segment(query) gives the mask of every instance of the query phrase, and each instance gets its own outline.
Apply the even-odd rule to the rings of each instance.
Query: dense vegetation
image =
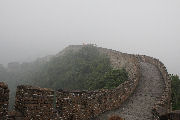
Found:
[[[180,110],[180,81],[179,76],[175,75],[171,75],[171,77],[172,83],[171,81],[172,87],[172,106],[173,110]]]
[[[35,83],[39,85],[39,86],[57,89],[61,88],[65,89],[76,90],[91,90],[104,88],[111,89],[115,87],[116,87],[123,82],[128,79],[128,77],[127,73],[124,69],[118,70],[113,70],[113,69],[110,64],[109,58],[99,52],[96,47],[89,45],[84,47],[83,47],[79,50],[74,52],[73,50],[65,51],[67,52],[62,55],[58,56],[55,57],[47,63],[44,67],[42,71],[35,75],[34,79]]]

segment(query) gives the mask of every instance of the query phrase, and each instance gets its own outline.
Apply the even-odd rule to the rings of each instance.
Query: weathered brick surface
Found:
[[[9,112],[8,113],[8,119],[6,120],[24,120],[24,115],[20,112],[14,110]]]
[[[29,119],[38,120],[46,120],[55,119],[54,112],[53,104],[54,102],[54,91],[50,89],[41,88],[37,87],[27,86],[22,85],[17,87],[16,96],[15,107],[15,111],[21,112],[25,120],[31,120]]]
[[[9,91],[8,87],[5,83],[1,82],[0,83],[0,120],[5,120],[7,117],[8,110],[9,96]]]

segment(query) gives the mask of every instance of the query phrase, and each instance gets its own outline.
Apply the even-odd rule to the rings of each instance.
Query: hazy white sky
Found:
[[[180,0],[0,0],[0,63],[5,64],[12,61],[28,61],[40,56],[57,53],[65,47],[71,44],[94,43],[101,47],[105,47],[121,51],[122,52],[145,54],[158,58],[165,63],[170,73],[175,73],[180,75],[180,22]]]

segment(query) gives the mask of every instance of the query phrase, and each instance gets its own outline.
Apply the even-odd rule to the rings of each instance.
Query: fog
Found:
[[[68,45],[75,44],[91,43],[96,44],[99,46],[117,50],[123,52],[138,54],[146,54],[158,58],[165,63],[170,73],[179,74],[180,76],[180,63],[179,65],[180,57],[180,46],[179,48],[180,40],[180,0],[87,0],[14,0],[0,0],[0,63],[5,64],[9,62],[16,61],[20,62],[33,60],[39,57],[57,53]]]

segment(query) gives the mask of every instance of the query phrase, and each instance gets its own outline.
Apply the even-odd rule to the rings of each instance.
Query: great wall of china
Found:
[[[102,117],[107,115],[109,111],[117,110],[122,108],[127,109],[121,106],[128,106],[132,107],[132,103],[126,101],[132,100],[134,95],[138,94],[138,90],[141,89],[141,86],[143,79],[152,79],[152,84],[158,80],[160,80],[162,85],[161,89],[156,88],[152,95],[149,90],[146,96],[150,94],[154,98],[150,101],[152,105],[151,108],[147,107],[150,110],[144,112],[148,113],[152,117],[146,119],[155,120],[160,120],[161,116],[169,115],[172,120],[179,120],[180,116],[178,119],[179,113],[174,112],[174,114],[171,109],[171,81],[168,73],[166,68],[163,63],[156,59],[151,57],[139,55],[134,55],[123,53],[116,51],[103,48],[99,48],[100,51],[108,55],[110,59],[112,66],[116,69],[121,68],[125,68],[129,76],[129,80],[114,89],[110,90],[103,89],[94,91],[68,91],[60,90],[56,91],[49,89],[30,86],[26,86],[22,85],[18,86],[16,92],[16,98],[14,107],[14,111],[8,111],[9,91],[8,86],[4,83],[0,82],[0,120],[76,120],[105,119]],[[133,114],[130,112],[125,115],[120,113],[119,115],[125,118],[125,120],[146,120],[144,116],[136,116],[139,114]],[[143,74],[142,71],[151,70],[151,72],[157,69],[157,78],[146,78],[146,74]],[[148,101],[144,99],[140,100],[144,107],[146,107],[145,101]],[[155,94],[156,96],[158,91],[160,92],[157,97],[153,95]],[[133,101],[133,104],[136,104],[136,101]],[[151,88],[152,90],[155,88]]]

